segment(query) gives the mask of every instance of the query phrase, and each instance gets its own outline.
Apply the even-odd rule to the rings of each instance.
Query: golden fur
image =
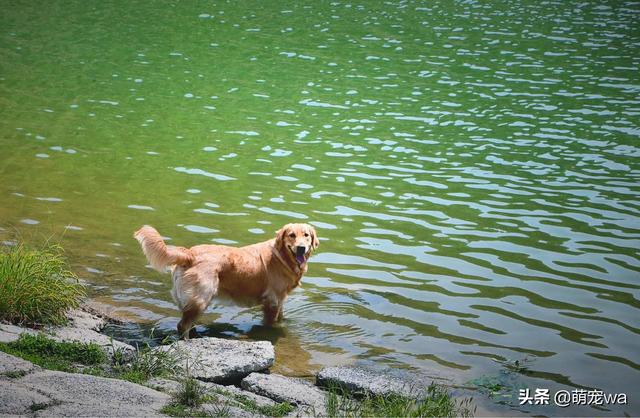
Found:
[[[283,303],[290,292],[298,286],[303,275],[307,270],[307,261],[313,250],[320,245],[315,229],[307,224],[287,224],[278,231],[274,239],[238,248],[220,245],[198,245],[190,248],[167,246],[159,233],[153,227],[146,225],[134,233],[152,267],[161,272],[171,266],[173,281],[172,296],[182,312],[182,317],[177,327],[181,337],[188,338],[193,322],[207,307],[214,297],[227,297],[238,303],[248,305],[262,305],[264,323],[270,325],[282,317]]]

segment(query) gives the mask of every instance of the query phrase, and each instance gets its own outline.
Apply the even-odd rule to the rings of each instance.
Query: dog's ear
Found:
[[[289,227],[289,223],[280,229],[276,232],[276,237],[275,246],[276,248],[280,248],[283,246],[284,240],[285,237],[288,232]]]
[[[319,247],[319,239],[317,235],[316,231],[314,227],[310,226],[311,238],[312,247],[314,250]]]

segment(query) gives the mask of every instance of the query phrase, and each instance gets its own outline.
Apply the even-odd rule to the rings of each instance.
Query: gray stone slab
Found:
[[[108,355],[113,355],[114,350],[121,350],[125,354],[125,358],[132,355],[135,351],[134,347],[130,345],[113,339],[105,335],[91,329],[83,328],[78,328],[67,326],[53,331],[54,333],[48,337],[57,341],[64,342],[70,342],[93,343],[99,345]]]
[[[321,390],[308,381],[302,379],[287,377],[275,374],[269,374],[253,373],[242,380],[241,387],[256,394],[267,397],[278,402],[287,402],[294,405],[307,407],[308,412],[320,415],[325,415],[326,394]]]
[[[8,343],[13,342],[17,340],[21,334],[25,332],[34,335],[38,333],[38,332],[32,329],[4,323],[0,323],[0,343]]]
[[[39,367],[30,362],[6,353],[0,351],[0,375],[5,375],[5,376],[18,374],[26,374],[40,369]]]
[[[177,392],[181,389],[181,383],[177,381],[169,379],[160,378],[152,378],[147,381],[145,385],[155,390],[170,394],[173,394]]]
[[[319,386],[328,387],[335,385],[342,387],[357,395],[371,394],[384,396],[395,395],[407,396],[412,397],[417,395],[423,388],[415,382],[408,380],[403,380],[396,377],[381,373],[374,372],[363,368],[345,367],[327,367],[318,372],[316,381]]]
[[[207,382],[203,382],[203,384],[207,389],[216,393],[222,393],[229,397],[236,399],[239,397],[243,397],[247,398],[251,401],[255,402],[256,406],[272,406],[277,405],[275,401],[267,397],[230,385],[226,386],[214,383]]]
[[[75,309],[67,312],[67,317],[69,320],[69,326],[76,328],[88,329],[96,331],[100,331],[107,324],[106,320],[98,316],[81,309]]]
[[[124,324],[134,322],[119,310],[120,308],[93,299],[91,300],[87,300],[81,307],[82,310],[99,317],[110,323]]]
[[[155,350],[175,350],[182,359],[181,366],[188,371],[196,379],[218,383],[224,383],[238,381],[252,372],[265,370],[273,364],[275,357],[273,345],[267,341],[241,341],[209,337],[179,341],[167,346],[156,347]]]
[[[36,417],[167,417],[154,409],[140,405],[128,405],[115,402],[113,403],[90,404],[70,403],[64,403],[57,405],[53,405],[38,411],[35,414]]]
[[[0,380],[0,415],[21,415],[33,413],[31,409],[32,405],[47,405],[53,402],[52,398],[43,395],[34,391],[30,388],[17,383],[12,380]]]
[[[88,375],[53,371],[43,371],[30,374],[16,381],[21,385],[32,390],[37,391],[55,400],[66,403],[93,405],[109,405],[113,408],[138,407],[150,408],[152,410],[158,410],[169,401],[170,396],[144,386],[125,381]]]

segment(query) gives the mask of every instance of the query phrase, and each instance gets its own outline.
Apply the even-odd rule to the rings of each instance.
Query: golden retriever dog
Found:
[[[320,245],[315,229],[307,224],[287,224],[277,231],[275,238],[262,242],[238,248],[221,245],[199,245],[189,248],[167,246],[160,234],[153,227],[146,225],[134,233],[134,238],[138,240],[147,259],[153,268],[164,273],[167,267],[171,267],[173,281],[172,296],[182,312],[182,317],[177,326],[178,334],[188,340],[194,320],[208,307],[214,297],[230,299],[242,305],[254,306],[261,304],[263,309],[263,320],[266,325],[271,325],[282,318],[283,303],[287,297],[300,283],[302,276],[307,270],[307,261],[312,252]]]

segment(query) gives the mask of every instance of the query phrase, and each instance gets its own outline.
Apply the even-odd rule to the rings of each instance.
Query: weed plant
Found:
[[[34,325],[47,324],[57,325],[66,322],[66,313],[69,309],[78,307],[81,300],[85,295],[84,289],[73,272],[69,268],[63,256],[63,249],[57,245],[49,245],[39,250],[33,249],[21,244],[16,246],[0,249],[0,320],[5,320],[13,323]]]
[[[326,401],[326,408],[328,417],[419,417],[472,417],[471,399],[464,399],[460,401],[454,400],[444,387],[433,383],[426,389],[423,396],[415,398],[396,395],[385,396],[368,394],[359,398],[337,386],[328,387],[328,395]]]
[[[179,365],[181,358],[180,354],[175,350],[153,350],[147,343],[145,346],[136,350],[132,355],[128,355],[121,349],[113,349],[113,369],[116,377],[136,383],[143,383],[153,377],[170,377],[182,370]]]

